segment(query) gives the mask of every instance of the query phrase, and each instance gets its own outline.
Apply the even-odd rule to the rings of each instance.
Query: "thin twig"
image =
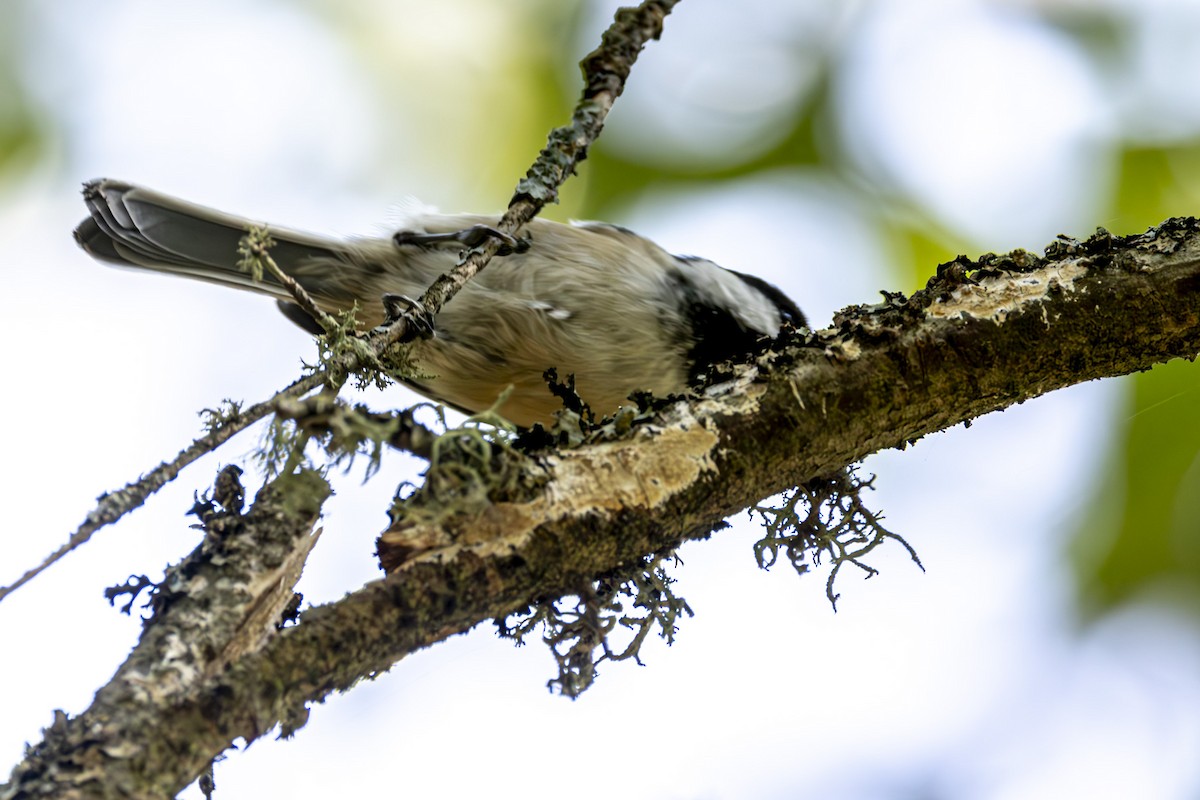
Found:
[[[320,307],[308,292],[298,282],[279,267],[269,252],[275,243],[267,227],[254,227],[240,241],[238,251],[241,258],[237,266],[249,272],[255,281],[261,280],[263,267],[292,295],[297,305],[316,321],[327,334],[332,333],[339,327],[337,321]]]
[[[330,388],[330,370],[322,369],[300,379],[271,397],[218,423],[204,436],[197,438],[171,461],[162,463],[136,481],[131,482],[121,489],[102,494],[98,504],[65,543],[48,556],[37,566],[28,570],[12,584],[0,588],[0,600],[35,578],[75,549],[86,543],[96,531],[119,520],[124,515],[139,507],[153,494],[176,477],[185,467],[214,450],[234,435],[276,411],[279,401],[301,396],[320,386]],[[248,233],[239,249],[248,266],[260,270],[264,267],[290,292],[297,303],[329,332],[337,328],[337,321],[319,308],[307,291],[281,269],[267,251],[273,244],[266,229],[254,229]]]
[[[233,436],[273,412],[276,404],[281,398],[294,397],[305,394],[323,383],[323,373],[316,373],[298,380],[270,398],[232,416],[213,426],[209,432],[195,440],[170,461],[163,462],[137,480],[129,483],[120,489],[101,495],[96,506],[64,544],[48,556],[42,563],[26,572],[12,584],[0,588],[0,601],[17,589],[36,577],[69,553],[87,542],[96,531],[115,522],[127,513],[139,507],[153,494],[177,476],[181,470],[203,456],[213,451]]]
[[[351,438],[374,441],[411,454],[428,461],[432,460],[434,444],[439,435],[415,419],[415,413],[421,406],[394,412],[373,412],[364,407],[351,407],[326,396],[317,395],[302,399],[283,398],[277,404],[276,413],[280,418],[294,420],[300,430],[321,435],[333,433],[342,437],[343,448]]]
[[[643,47],[650,41],[660,38],[664,19],[679,0],[647,0],[636,8],[623,8],[618,11],[613,23],[603,34],[600,46],[580,63],[586,84],[569,124],[551,131],[546,146],[517,186],[506,212],[496,227],[500,233],[513,236],[537,215],[546,204],[557,201],[558,189],[587,156],[588,149],[600,134],[609,110],[622,91],[631,69]],[[420,304],[428,315],[436,315],[492,258],[502,246],[501,238],[493,237],[479,247],[471,249],[455,268],[439,277],[422,296]],[[409,340],[417,334],[412,314],[405,315],[371,334],[370,342],[379,354],[395,343]]]

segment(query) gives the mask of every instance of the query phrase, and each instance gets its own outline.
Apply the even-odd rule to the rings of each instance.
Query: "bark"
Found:
[[[380,539],[380,556],[391,573],[337,601],[305,611],[296,626],[277,630],[272,625],[310,543],[325,484],[310,473],[291,474],[267,489],[245,515],[224,509],[207,520],[219,531],[178,568],[140,644],[86,712],[73,720],[62,715],[16,769],[0,797],[163,797],[181,790],[238,736],[250,741],[280,724],[285,735],[305,722],[308,704],[389,668],[407,654],[543,599],[576,592],[597,576],[690,539],[705,539],[728,516],[774,493],[836,471],[866,456],[1075,383],[1142,370],[1175,357],[1193,358],[1200,350],[1200,222],[1175,218],[1139,237],[1115,238],[1101,231],[1085,242],[1059,239],[1042,259],[1023,252],[944,264],[926,289],[909,298],[889,293],[881,304],[845,309],[830,330],[793,335],[751,364],[732,368],[698,398],[674,400],[651,414],[606,428],[582,446],[533,455],[501,450],[486,459],[487,494],[463,505],[461,493],[425,494]],[[268,562],[245,570],[233,551]]]

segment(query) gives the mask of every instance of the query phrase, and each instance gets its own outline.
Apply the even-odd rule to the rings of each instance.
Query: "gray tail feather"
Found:
[[[284,296],[283,289],[268,276],[258,284],[237,266],[239,241],[255,222],[184,201],[158,192],[118,181],[103,179],[85,183],[83,195],[91,216],[79,224],[74,232],[76,240],[84,250],[96,258],[117,265],[173,273],[277,296]],[[270,254],[285,272],[314,261],[341,260],[342,250],[335,240],[271,226],[270,232],[276,243]]]

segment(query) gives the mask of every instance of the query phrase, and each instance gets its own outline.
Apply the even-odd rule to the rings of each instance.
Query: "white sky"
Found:
[[[536,644],[516,650],[485,627],[402,661],[388,675],[320,705],[293,742],[260,741],[217,766],[220,798],[424,796],[631,798],[1196,797],[1200,779],[1200,638],[1189,624],[1143,605],[1076,634],[1063,546],[1105,451],[1094,431],[1117,427],[1128,412],[1119,382],[1078,386],[868,461],[888,523],[916,546],[929,572],[920,574],[897,547],[880,556],[881,575],[865,583],[847,572],[836,616],[823,599],[824,577],[755,568],[748,524],[683,549],[679,588],[698,615],[683,622],[675,647],[647,646],[644,666],[604,665],[597,685],[576,703],[546,693],[552,662]],[[0,545],[0,584],[59,545],[103,490],[114,489],[185,445],[200,430],[195,412],[228,396],[255,400],[288,383],[312,345],[262,300],[210,286],[100,268],[75,248],[69,231],[83,214],[77,183],[103,174],[142,182],[212,205],[318,231],[371,232],[386,220],[389,206],[412,193],[457,208],[476,203],[465,164],[439,172],[419,147],[437,138],[438,119],[398,122],[374,109],[377,77],[314,16],[280,2],[65,1],[36,8],[38,47],[29,64],[44,104],[66,119],[60,156],[0,199],[0,266],[7,289],[8,389],[0,395],[9,453],[0,468],[9,531]],[[988,248],[1037,247],[1062,230],[1082,234],[1098,223],[1093,199],[1109,176],[1084,170],[1112,134],[1115,112],[1096,111],[1105,89],[1068,42],[1022,20],[1017,2],[794,3],[778,15],[777,3],[687,0],[646,55],[606,136],[635,153],[665,129],[680,137],[679,152],[733,151],[755,140],[795,102],[796,84],[765,81],[784,65],[807,67],[785,44],[815,23],[847,37],[840,131],[863,173],[927,202],[950,228]],[[137,623],[109,609],[100,592],[132,573],[158,574],[197,542],[183,514],[219,466],[254,447],[253,434],[190,470],[142,509],[0,606],[0,634],[24,655],[0,660],[0,762],[13,764],[57,708],[81,712],[136,639]],[[838,308],[893,285],[863,197],[800,170],[681,196],[652,194],[620,220],[675,249],[764,274],[790,292],[819,326]],[[313,603],[335,599],[378,573],[371,554],[387,500],[413,464],[395,456],[371,485],[343,480],[300,588]],[[413,27],[417,3],[392,3],[374,35],[400,49],[410,42],[433,60],[461,34],[451,21]],[[700,98],[696,83],[672,90],[693,63],[728,81]],[[705,129],[686,122],[716,107],[746,112]],[[583,53],[611,14],[611,4],[595,4]],[[413,108],[430,108],[427,86],[413,89]],[[721,44],[728,41],[736,69],[724,70]],[[412,402],[397,389],[375,405]],[[370,1],[348,3],[369,18]],[[454,3],[468,19],[477,3]]]

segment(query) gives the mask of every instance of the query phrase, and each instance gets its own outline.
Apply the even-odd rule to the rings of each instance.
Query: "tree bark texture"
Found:
[[[170,574],[176,576],[132,656],[80,717],[60,716],[0,790],[0,800],[41,797],[165,797],[180,791],[238,736],[250,741],[280,724],[285,734],[305,723],[308,704],[381,672],[409,653],[543,599],[574,593],[594,577],[690,539],[705,539],[727,517],[773,494],[837,470],[883,448],[904,447],[923,436],[1075,383],[1147,369],[1170,359],[1200,354],[1200,222],[1174,218],[1140,236],[1119,238],[1101,231],[1083,243],[1059,238],[1042,258],[1023,252],[943,264],[925,289],[909,297],[885,293],[884,303],[844,309],[829,330],[791,335],[753,363],[734,367],[695,398],[679,399],[577,447],[531,455],[502,450],[487,468],[506,477],[467,507],[427,498],[380,537],[380,557],[390,573],[341,599],[303,612],[297,625],[276,631],[261,609],[279,609],[307,552],[326,487],[317,476],[291,475],[268,487],[246,514],[233,513],[227,539],[207,542]],[[244,569],[238,551],[261,560],[263,547],[276,554],[267,563]]]

